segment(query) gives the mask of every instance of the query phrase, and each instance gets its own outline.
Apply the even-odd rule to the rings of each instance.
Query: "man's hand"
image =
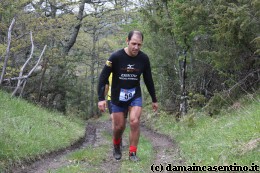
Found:
[[[158,109],[158,103],[156,102],[154,103],[153,101],[152,106],[153,110],[155,113]]]
[[[107,106],[106,105],[106,100],[102,100],[104,101],[99,101],[98,103],[98,107],[101,112],[105,112]]]

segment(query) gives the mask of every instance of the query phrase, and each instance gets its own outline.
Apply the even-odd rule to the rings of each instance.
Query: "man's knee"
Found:
[[[124,118],[120,119],[114,118],[113,120],[114,130],[124,130],[125,126]]]
[[[118,131],[123,130],[124,130],[124,124],[114,124],[114,130]]]
[[[130,119],[130,126],[133,128],[138,127],[140,123],[140,119],[138,118],[132,118],[134,119]]]

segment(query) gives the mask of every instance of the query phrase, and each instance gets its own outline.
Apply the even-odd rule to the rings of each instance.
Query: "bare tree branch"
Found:
[[[29,77],[33,72],[39,64],[42,57],[47,47],[47,45],[45,45],[40,55],[36,64],[35,65],[27,75]]]
[[[24,64],[20,70],[19,76],[20,78],[23,74],[23,72],[25,68],[28,63],[32,58],[34,51],[34,45],[33,41],[32,32],[30,32],[31,44],[32,44],[31,48],[31,52],[29,57]],[[23,79],[18,79],[17,85],[15,89],[12,94],[12,96],[14,96],[18,89],[24,81],[26,79],[28,78],[25,78],[25,79],[21,80]]]
[[[10,52],[11,38],[11,32],[13,28],[15,22],[15,18],[13,18],[13,19],[10,26],[8,30],[8,42],[6,50],[6,56],[5,58],[3,67],[2,72],[0,78],[0,84],[1,86],[5,73],[7,64],[9,57]]]
[[[32,44],[31,48],[31,52],[29,57],[26,61],[22,67],[20,71],[19,76],[20,77],[16,78],[18,80],[17,85],[15,89],[12,94],[13,97],[22,84],[23,84],[22,91],[21,89],[20,96],[22,95],[22,94],[27,81],[27,80],[33,72],[40,62],[42,55],[43,57],[43,53],[44,53],[47,46],[45,45],[40,55],[36,64],[35,65],[30,71],[27,75],[23,76],[23,72],[26,66],[32,58],[33,56],[34,50],[34,46],[32,32],[30,32],[31,44]]]
[[[32,58],[33,57],[34,49],[34,44],[33,39],[32,32],[30,32],[30,37],[32,46],[31,47],[31,52],[29,57],[24,64],[21,69],[19,75],[19,77],[23,75],[23,72],[26,66]]]
[[[19,86],[17,83],[17,86],[14,91],[13,90],[12,96],[14,96],[21,85],[23,84],[22,91],[21,89],[20,96],[22,96],[23,91],[26,84],[27,80],[33,72],[37,66],[38,66],[43,55],[46,49],[47,45],[45,45],[40,55],[36,64],[35,65],[27,75],[20,76],[18,77],[11,78],[8,80],[18,80]]]
[[[255,73],[259,73],[260,71],[260,69],[257,69],[248,74],[241,80],[239,81],[234,85],[230,88],[228,89],[228,93],[231,93],[232,90],[239,86],[240,88],[248,94],[248,91],[247,93],[246,89],[243,88],[242,85],[244,82],[244,80],[245,82],[247,78],[250,77]]]

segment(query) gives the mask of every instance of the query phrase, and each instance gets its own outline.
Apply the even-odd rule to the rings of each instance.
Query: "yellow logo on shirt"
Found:
[[[107,60],[106,63],[106,64],[108,67],[112,67],[112,62]]]

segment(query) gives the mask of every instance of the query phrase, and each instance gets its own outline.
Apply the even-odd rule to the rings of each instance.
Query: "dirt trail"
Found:
[[[156,156],[154,160],[154,164],[158,165],[159,164],[165,164],[169,163],[177,165],[182,165],[184,162],[180,155],[180,152],[178,147],[176,143],[171,139],[168,136],[160,134],[151,130],[144,126],[142,126],[141,129],[141,134],[143,135],[150,140],[154,149],[156,153]]]
[[[53,153],[48,155],[37,161],[22,167],[15,168],[10,172],[17,173],[45,173],[54,171],[59,168],[72,164],[65,159],[66,155],[76,150],[84,148],[88,146],[97,147],[106,143],[111,142],[102,137],[103,132],[108,132],[112,134],[111,127],[111,121],[99,122],[93,121],[92,123],[88,123],[86,130],[86,134],[85,139],[80,145],[71,146],[65,150]],[[144,135],[147,139],[151,141],[153,147],[156,153],[156,157],[154,159],[154,164],[159,164],[174,163],[178,165],[182,164],[182,159],[180,159],[179,151],[177,145],[171,139],[166,136],[157,133],[149,129],[142,125],[141,128],[141,135]],[[119,168],[121,163],[112,158],[112,148],[111,146],[111,152],[107,154],[107,158],[101,162],[102,167],[98,169],[104,172],[108,173],[119,172],[114,168]],[[124,146],[124,150],[126,150],[128,141],[125,139],[123,142]]]

